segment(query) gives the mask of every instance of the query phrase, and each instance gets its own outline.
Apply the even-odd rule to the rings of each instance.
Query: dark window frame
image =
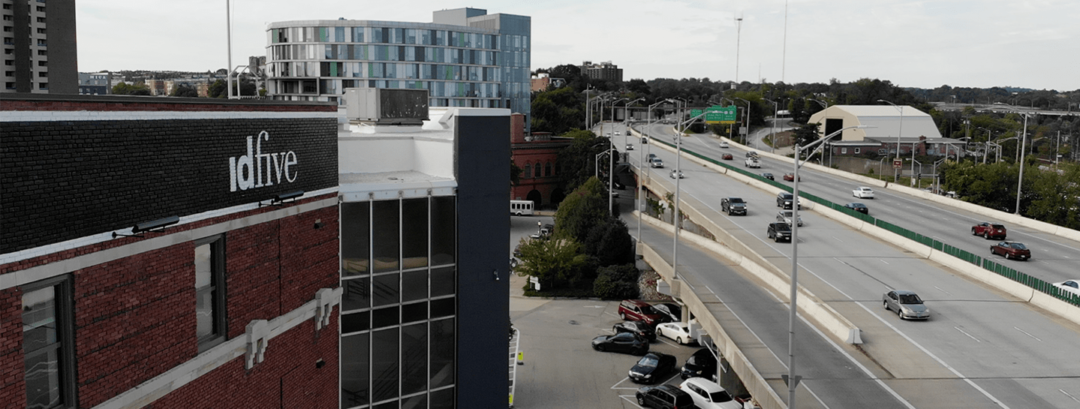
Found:
[[[20,290],[23,294],[49,287],[55,287],[54,304],[56,314],[58,347],[55,347],[59,361],[58,365],[61,402],[53,408],[75,408],[77,404],[77,394],[75,357],[74,316],[74,291],[71,276],[67,274],[20,286]],[[50,349],[43,348],[28,354],[24,353],[24,364],[27,356],[36,356]],[[25,376],[25,364],[23,375]]]
[[[211,280],[213,289],[212,306],[212,315],[214,330],[212,334],[198,339],[198,352],[201,353],[225,342],[228,334],[226,304],[226,250],[224,233],[199,239],[194,242],[194,247],[209,244],[211,251]],[[198,296],[198,289],[196,289],[196,301]]]

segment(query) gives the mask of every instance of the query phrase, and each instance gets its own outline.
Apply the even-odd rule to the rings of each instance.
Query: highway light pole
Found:
[[[1016,203],[1015,214],[1019,215],[1022,187],[1025,159],[1023,155],[1021,154],[1019,159],[1020,163]],[[1029,113],[1024,113],[1024,126],[1023,133],[1021,136],[1021,142],[1022,144],[1020,152],[1024,151],[1024,144],[1026,144],[1026,140],[1027,132],[1026,132]]]
[[[743,125],[745,128],[745,132],[741,132],[743,135],[743,142],[744,146],[747,142],[747,139],[749,135],[749,127],[748,116],[750,109],[750,101],[736,97],[732,98],[743,101],[748,104],[747,109],[744,113],[744,121]]]
[[[778,113],[778,102],[766,99],[764,100],[773,104],[774,104],[774,116],[772,122],[771,132],[771,136],[773,139],[773,144],[775,144],[775,123],[777,119]],[[771,145],[771,152],[775,153],[775,147]],[[758,148],[760,149],[760,144]]]
[[[629,125],[629,116],[630,118],[629,109],[630,105],[640,101],[644,101],[645,98],[642,97],[626,103],[624,112],[626,114],[623,122],[627,124],[626,126],[627,130],[624,134],[624,147],[628,143],[627,140]]]
[[[673,254],[673,260],[672,264],[673,272],[673,277],[678,278],[677,270],[679,231],[681,227],[681,219],[679,209],[681,173],[681,140],[684,132],[689,126],[694,121],[705,116],[705,112],[700,114],[685,121],[678,122],[675,127],[676,133],[676,144],[677,152],[676,159],[675,178],[676,182],[675,187],[673,222],[674,231]]]
[[[789,345],[788,374],[785,379],[788,386],[789,397],[788,402],[788,408],[795,408],[795,391],[801,377],[795,374],[795,325],[797,309],[797,296],[798,254],[797,250],[798,240],[797,233],[798,229],[799,191],[799,169],[806,161],[800,164],[800,150],[808,149],[823,143],[849,129],[857,129],[869,128],[865,125],[845,127],[830,134],[821,139],[810,144],[805,148],[801,148],[797,143],[795,147],[794,176],[793,189],[791,226],[792,234],[792,265],[790,289],[789,320]],[[812,151],[807,159],[816,152]]]
[[[887,103],[891,105],[895,108],[899,110],[900,116],[899,131],[897,135],[897,145],[896,160],[900,160],[900,138],[902,134],[903,114],[903,107],[890,102],[880,98],[877,102],[883,102]],[[894,183],[898,183],[898,180],[901,169],[894,169]],[[913,154],[913,160],[914,158],[914,152]],[[914,150],[914,144],[913,147]]]
[[[614,187],[613,183],[614,167],[614,153],[617,152],[613,146],[614,128],[614,123],[615,119],[614,112],[614,107],[618,102],[628,100],[625,98],[619,98],[611,103],[612,134],[609,138],[609,181],[608,185],[609,197],[609,215],[614,216],[613,211],[613,203]]]
[[[645,175],[648,171],[644,170],[652,166],[647,167],[644,161],[645,150],[643,145],[643,149],[639,149],[638,180],[638,195],[637,199],[638,205],[638,213],[637,238],[640,243],[642,218],[642,214],[645,209],[645,191],[643,186]],[[651,113],[655,106],[673,101],[670,99],[666,99],[648,106],[647,123],[646,132],[642,132],[643,139],[652,135],[647,132],[651,132]],[[651,144],[648,144],[650,150],[651,152]],[[635,252],[638,250],[635,245]]]

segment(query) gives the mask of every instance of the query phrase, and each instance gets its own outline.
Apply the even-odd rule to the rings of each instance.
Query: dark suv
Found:
[[[790,242],[792,238],[792,234],[790,226],[786,223],[781,222],[777,223],[770,223],[767,230],[768,239],[773,239],[775,242],[786,241]]]
[[[722,198],[721,201],[722,211],[728,213],[728,215],[738,214],[743,215],[747,215],[747,203],[740,198],[736,197],[731,197],[727,198]]]
[[[792,209],[793,196],[791,193],[785,192],[780,192],[777,196],[776,201],[778,207],[782,207],[784,209]],[[797,202],[797,203],[801,211],[801,200]]]
[[[642,321],[651,326],[667,321],[666,317],[659,313],[649,304],[640,300],[623,300],[620,305],[618,311],[619,316],[624,320],[635,321]]]
[[[648,386],[639,388],[635,395],[639,406],[657,409],[679,409],[696,408],[692,397],[686,392],[673,385],[664,384],[657,386]]]
[[[717,374],[717,361],[713,353],[706,348],[701,348],[689,357],[681,369],[681,379],[687,379],[693,377],[704,377],[710,379],[715,379]]]

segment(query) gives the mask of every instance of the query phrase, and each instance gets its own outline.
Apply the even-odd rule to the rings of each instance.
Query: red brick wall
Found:
[[[79,407],[95,406],[177,366],[199,354],[195,334],[194,243],[187,242],[74,271],[73,276],[76,365]],[[226,232],[226,304],[229,338],[241,336],[250,320],[275,318],[314,299],[317,289],[338,287],[338,210],[334,206]],[[169,395],[161,407],[279,407],[279,403],[261,405],[265,399],[279,400],[282,382],[303,384],[303,391],[286,388],[287,398],[310,392],[311,397],[299,396],[306,407],[337,407],[337,350],[338,336],[335,311],[332,324],[316,337],[312,320],[270,341],[265,362],[246,374],[241,357]],[[0,291],[0,402],[22,402],[24,398],[21,316],[21,292],[16,288]],[[14,265],[40,265],[93,251],[77,249],[0,267],[0,272],[21,270]],[[193,224],[200,226],[270,210],[266,208]],[[86,247],[100,249],[139,239],[121,239]],[[314,367],[318,358],[327,362],[321,370]],[[171,232],[194,228],[191,224]],[[314,228],[317,219],[323,227]],[[245,385],[253,389],[241,391]]]

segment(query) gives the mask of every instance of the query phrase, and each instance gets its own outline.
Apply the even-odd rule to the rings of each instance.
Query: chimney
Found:
[[[520,113],[513,113],[511,116],[511,124],[510,122],[511,130],[511,143],[522,143],[526,142],[525,135],[525,115]]]

